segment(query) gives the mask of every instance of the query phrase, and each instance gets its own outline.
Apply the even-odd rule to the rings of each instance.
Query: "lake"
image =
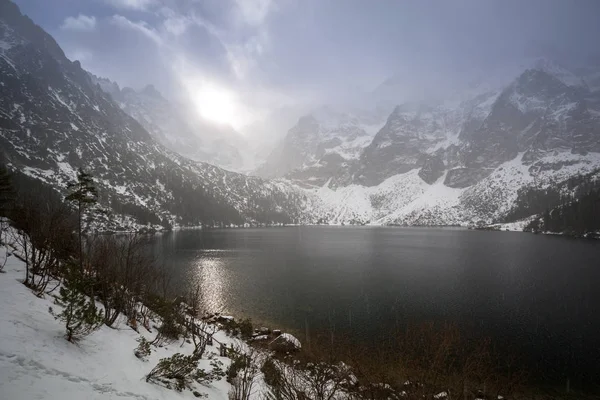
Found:
[[[503,346],[518,350],[529,367],[541,376],[562,382],[568,377],[578,386],[600,381],[600,245],[598,241],[521,233],[480,231],[445,228],[351,227],[287,227],[255,229],[192,230],[174,232],[158,236],[156,246],[179,288],[194,278],[202,279],[204,301],[211,310],[247,317],[274,328],[291,329],[295,332],[304,332],[307,324],[313,331],[331,331],[369,344],[375,342],[396,326],[407,321],[452,321],[490,336]]]

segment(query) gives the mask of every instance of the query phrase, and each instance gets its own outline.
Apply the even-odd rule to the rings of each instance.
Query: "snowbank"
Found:
[[[195,399],[191,391],[176,392],[145,381],[145,376],[156,364],[160,358],[168,357],[177,352],[191,354],[194,346],[186,343],[181,347],[181,341],[159,348],[154,348],[146,363],[135,357],[133,351],[138,344],[136,340],[140,335],[122,323],[115,329],[104,326],[75,344],[66,341],[64,337],[64,327],[49,314],[48,307],[57,308],[50,295],[44,299],[35,297],[29,289],[20,283],[24,276],[25,264],[11,255],[0,278],[0,398],[13,400],[46,399],[50,400],[113,399]],[[209,399],[227,399],[230,385],[223,379],[208,386],[197,385],[196,390],[207,395]],[[230,345],[233,340],[219,331],[214,338]],[[141,328],[141,333],[149,340],[154,339],[155,333],[150,333]],[[206,350],[218,355],[218,341]],[[209,360],[202,359],[199,368],[209,368]],[[226,367],[230,362],[228,358],[216,357]],[[4,259],[6,248],[0,246],[0,260]]]

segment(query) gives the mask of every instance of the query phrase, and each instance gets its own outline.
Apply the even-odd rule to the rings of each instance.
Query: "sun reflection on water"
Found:
[[[195,262],[195,274],[200,283],[202,291],[202,302],[208,312],[222,312],[226,310],[227,303],[226,294],[227,294],[228,280],[224,265],[223,259],[212,256],[201,256]]]

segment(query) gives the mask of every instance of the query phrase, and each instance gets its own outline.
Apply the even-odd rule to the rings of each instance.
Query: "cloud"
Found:
[[[250,37],[243,43],[226,44],[227,56],[231,68],[236,77],[241,80],[245,79],[254,68],[258,67],[261,56],[265,53],[269,43],[269,36],[267,30],[260,30],[257,34]]]
[[[190,18],[178,15],[174,15],[167,18],[163,21],[163,26],[166,31],[167,32],[175,36],[179,36],[185,33],[188,28],[193,22]]]
[[[143,21],[134,22],[125,17],[121,15],[114,15],[110,20],[111,23],[115,25],[125,29],[129,29],[140,33],[150,39],[158,45],[163,45],[163,39],[159,33],[147,23]]]
[[[135,10],[144,11],[149,10],[153,6],[157,4],[156,0],[104,0],[106,4],[118,9],[124,10],[128,9],[131,10]]]
[[[236,0],[236,3],[238,18],[244,23],[251,26],[259,26],[263,24],[269,14],[275,7],[275,2],[272,0]]]
[[[82,31],[93,31],[96,26],[96,18],[93,16],[87,16],[80,13],[76,18],[71,16],[66,18],[60,28],[63,30]]]
[[[66,52],[70,60],[78,60],[81,62],[88,62],[93,59],[93,53],[90,51],[86,49],[78,49],[68,50],[67,48]]]

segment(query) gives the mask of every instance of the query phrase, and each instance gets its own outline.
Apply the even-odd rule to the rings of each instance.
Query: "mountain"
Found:
[[[391,106],[369,96],[371,107],[320,107],[300,118],[257,171],[261,178],[231,172],[197,160],[205,158],[224,166],[238,156],[229,145],[236,132],[215,130],[192,118],[179,106],[167,101],[152,85],[140,90],[121,88],[113,82],[90,75],[79,63],[68,60],[56,42],[7,0],[0,1],[0,162],[63,191],[79,167],[86,167],[97,179],[103,204],[114,211],[116,224],[209,225],[256,223],[305,223],[441,225],[500,222],[527,217],[525,209],[537,215],[541,211],[522,207],[523,194],[551,191],[560,186],[564,197],[571,186],[560,184],[600,169],[600,96],[597,63],[559,63],[545,58],[519,63],[478,76],[459,90],[454,87],[439,98],[421,98]],[[403,81],[399,77],[386,84],[389,90]]]
[[[596,74],[589,68],[581,75],[552,60],[536,59],[513,64],[490,75],[488,79],[480,78],[443,98],[406,102],[395,107],[380,130],[372,137],[353,148],[351,157],[344,158],[330,149],[347,142],[347,133],[340,129],[326,130],[316,117],[306,116],[291,130],[265,167],[276,175],[285,174],[285,178],[321,198],[329,222],[424,225],[466,224],[481,221],[492,222],[505,220],[516,206],[519,190],[530,188],[550,188],[558,182],[595,171],[600,165],[600,93],[587,83]],[[396,78],[383,84],[389,88],[399,83]]]
[[[122,216],[117,219],[123,223],[137,219],[138,223],[174,225],[312,222],[312,196],[284,182],[272,182],[227,171],[206,163],[193,161],[165,148],[137,121],[125,112],[90,76],[77,61],[71,63],[51,36],[21,13],[15,4],[7,0],[0,0],[0,162],[37,180],[48,183],[63,191],[68,183],[74,180],[76,168],[83,167],[93,174],[99,189],[101,202]],[[153,97],[158,104],[162,101],[154,91],[146,90],[142,93],[145,98]]]
[[[343,112],[327,106],[323,106],[300,118],[294,127],[290,129],[285,137],[267,158],[264,164],[255,171],[257,175],[269,178],[286,176],[299,184],[305,184],[311,186],[324,184],[330,177],[342,174],[358,159],[363,148],[369,144],[373,138],[374,133],[380,128],[383,123],[379,115],[361,110],[353,110],[353,112]]]
[[[229,126],[213,124],[203,119],[190,107],[183,104],[174,104],[163,96],[153,85],[148,85],[139,91],[126,87],[121,89],[116,82],[90,74],[93,83],[98,85],[104,92],[109,93],[112,98],[124,111],[135,119],[160,143],[171,150],[191,159],[210,163],[232,171],[241,171],[249,168],[248,155],[239,150],[248,146],[242,135]]]

